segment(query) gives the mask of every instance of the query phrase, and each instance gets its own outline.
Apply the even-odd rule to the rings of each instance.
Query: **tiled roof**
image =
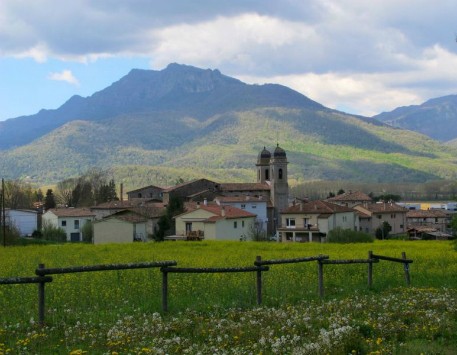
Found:
[[[447,214],[443,211],[439,210],[410,210],[406,213],[407,218],[446,218]]]
[[[126,193],[128,194],[141,191],[147,189],[153,188],[161,190],[164,190],[164,188],[153,185],[149,185],[149,186],[144,187],[129,191]]]
[[[163,189],[164,192],[169,192],[174,190],[179,189],[188,185],[194,184],[195,182],[200,181],[206,181],[210,183],[216,184],[216,183],[210,180],[206,179],[195,179],[184,183],[169,187]]]
[[[192,207],[189,211],[184,213],[185,214],[201,209],[211,213],[215,216],[213,216],[208,218],[208,221],[214,221],[212,220],[227,218],[225,219],[244,218],[254,217],[257,215],[247,211],[228,205],[222,206],[215,204],[209,204],[207,205],[201,205]]]
[[[57,208],[55,209],[51,209],[49,210],[57,216],[60,217],[91,217],[96,215],[89,210],[90,209],[82,208]]]
[[[305,203],[299,203],[289,207],[285,210],[280,213],[287,214],[329,214],[347,212],[351,212],[355,211],[351,208],[320,200],[315,200],[317,201],[313,201]]]
[[[247,195],[242,195],[244,196],[218,196],[214,199],[223,202],[227,202],[225,203],[232,202],[250,202],[254,203],[259,202],[268,202],[269,200],[267,197],[263,196],[257,196],[259,197]]]
[[[367,201],[371,202],[372,198],[366,194],[360,191],[350,191],[327,199],[327,201],[331,201],[330,202],[334,201],[343,202],[343,201],[348,202]]]
[[[222,191],[268,191],[270,190],[270,186],[266,183],[221,183],[220,186]]]
[[[114,209],[127,208],[136,206],[139,202],[136,203],[130,200],[125,200],[127,201],[111,201],[99,204],[95,206],[91,207],[91,209]]]
[[[381,213],[402,212],[406,212],[409,210],[408,209],[394,203],[377,203],[373,204],[368,204],[361,206],[363,205],[354,206],[356,207],[360,206],[364,209],[369,211],[373,213]]]

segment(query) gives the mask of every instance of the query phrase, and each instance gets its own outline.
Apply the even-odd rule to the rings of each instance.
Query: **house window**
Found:
[[[278,178],[281,180],[283,177],[283,170],[280,168],[278,172]]]
[[[377,215],[377,218],[380,219],[382,218],[382,215]]]
[[[66,220],[62,220],[61,222],[61,226],[64,227],[66,227]]]
[[[234,229],[238,228],[237,227],[237,221],[234,221]]]
[[[140,193],[138,193],[138,198],[142,198],[142,194]]]
[[[391,214],[391,218],[393,219],[397,217],[396,216],[395,214]]]
[[[79,220],[74,220],[74,229],[79,229]]]
[[[241,209],[245,209],[246,207],[246,205],[245,204],[241,204]]]
[[[260,180],[261,179],[260,174],[260,169],[258,172],[258,180]]]
[[[295,228],[295,219],[293,218],[286,218],[286,227],[289,228]]]
[[[242,222],[242,226],[244,229],[245,224],[244,219]]]
[[[254,204],[252,205],[252,209],[256,209],[257,206]]]
[[[435,223],[438,223],[438,218],[435,218]]]

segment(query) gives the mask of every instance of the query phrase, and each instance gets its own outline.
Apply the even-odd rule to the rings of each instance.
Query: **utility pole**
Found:
[[[5,248],[6,244],[6,225],[5,206],[5,189],[4,180],[2,177],[2,187],[0,197],[0,226],[2,226],[3,230],[3,245]]]

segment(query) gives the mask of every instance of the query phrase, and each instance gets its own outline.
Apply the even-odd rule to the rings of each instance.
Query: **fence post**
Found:
[[[324,297],[324,289],[323,270],[323,264],[321,260],[318,260],[318,289],[319,297],[322,298]]]
[[[44,326],[45,314],[45,282],[44,280],[38,283],[38,321],[40,326]],[[46,265],[42,264],[38,264],[38,269],[44,269]],[[40,277],[42,277],[41,274]]]
[[[257,293],[257,305],[261,305],[262,301],[262,272],[260,268],[261,266],[260,261],[261,263],[261,256],[256,256],[256,265],[257,265],[259,269],[257,271],[257,279],[256,283],[257,289],[256,287]]]
[[[163,268],[161,269],[162,273],[162,308],[163,312],[168,312],[168,298],[167,300],[168,294],[168,272],[166,271]]]
[[[368,287],[370,288],[372,287],[373,279],[373,263],[370,261],[368,264]],[[373,256],[373,252],[371,251],[369,251],[368,254],[368,260],[372,260],[373,259],[372,254]]]
[[[404,270],[405,278],[407,286],[410,286],[410,278],[409,267],[409,263],[405,262],[404,265]],[[404,252],[402,252],[402,259],[406,259],[406,253]]]

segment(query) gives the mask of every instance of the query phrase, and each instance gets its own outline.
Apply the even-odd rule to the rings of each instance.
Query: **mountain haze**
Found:
[[[438,98],[431,99],[420,105],[416,105],[397,108],[390,112],[385,112],[373,117],[392,126],[415,131],[426,135],[432,138],[443,142],[450,141],[457,138],[457,95],[450,95]]]
[[[171,185],[178,178],[189,179],[203,177],[224,181],[255,181],[254,171],[257,154],[265,146],[273,150],[277,142],[286,150],[289,162],[291,183],[316,179],[384,182],[389,181],[407,181],[416,182],[457,177],[457,150],[451,146],[445,146],[420,134],[391,127],[372,118],[351,115],[329,109],[297,92],[277,84],[250,85],[224,75],[217,70],[206,70],[184,65],[172,64],[162,71],[135,69],[110,86],[86,98],[74,96],[56,110],[43,110],[36,114],[0,122],[0,147],[2,155],[0,168],[6,178],[28,178],[39,183],[54,183],[65,178],[79,175],[92,166],[112,169],[117,181],[123,181],[127,187],[150,184]]]

